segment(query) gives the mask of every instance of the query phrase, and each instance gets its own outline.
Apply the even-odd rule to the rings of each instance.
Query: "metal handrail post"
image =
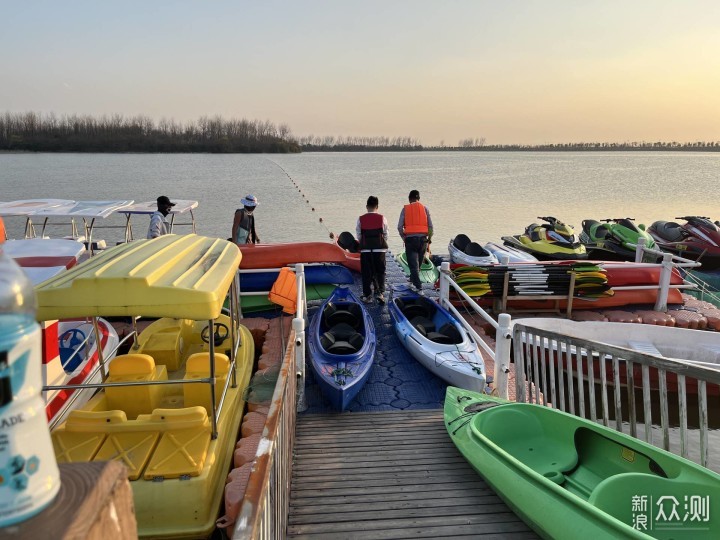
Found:
[[[672,260],[672,255],[666,252],[663,256],[661,273],[659,283],[660,290],[659,291],[654,308],[657,311],[667,312],[667,303],[668,295],[672,272],[674,267]]]
[[[308,408],[305,398],[305,322],[303,318],[296,318],[292,320],[292,325],[295,335],[295,355],[297,386],[297,410],[300,412]]]
[[[98,356],[99,363],[101,368],[101,375],[103,382],[107,379],[108,375],[103,351],[101,335],[100,331],[97,317],[93,317],[92,320],[93,331],[95,335],[96,348]]]
[[[646,240],[644,237],[639,237],[635,253],[635,263],[639,263],[643,262]]]
[[[494,385],[498,392],[499,397],[506,399],[508,398],[508,378],[510,362],[510,352],[512,335],[511,330],[511,316],[506,313],[501,313],[498,318],[499,325],[496,334],[495,362],[494,367]]]
[[[215,385],[216,381],[216,377],[214,333],[215,331],[214,324],[214,320],[210,319],[208,322],[209,336],[210,375],[210,391],[212,416],[211,420],[212,424],[212,432],[211,437],[213,441],[218,437],[217,425],[217,409],[215,401],[216,397]]]
[[[450,273],[450,266],[449,262],[442,262],[441,266],[440,285],[439,291],[440,297],[440,305],[446,305],[449,301],[449,291],[450,287],[449,283]]]

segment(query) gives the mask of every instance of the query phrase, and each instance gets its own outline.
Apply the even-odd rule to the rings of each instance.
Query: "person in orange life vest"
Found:
[[[405,205],[401,212],[398,224],[398,230],[405,244],[405,249],[410,275],[410,280],[415,289],[422,293],[419,271],[420,266],[424,258],[433,233],[433,225],[429,210],[420,203],[420,195],[418,190],[412,190],[408,195],[409,204]]]
[[[254,210],[260,204],[254,195],[248,195],[240,201],[244,208],[237,209],[234,216],[234,220],[232,228],[232,240],[238,244],[261,243],[255,229]]]
[[[386,259],[388,232],[388,224],[386,218],[378,212],[379,202],[377,196],[369,196],[366,205],[367,212],[358,218],[356,229],[361,256],[361,269],[363,292],[361,300],[366,303],[370,302],[372,298],[371,286],[374,286],[376,298],[380,304],[384,304],[385,300],[384,294],[385,288]]]

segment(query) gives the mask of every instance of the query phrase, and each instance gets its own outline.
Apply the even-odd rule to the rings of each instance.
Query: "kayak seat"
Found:
[[[458,234],[453,240],[453,246],[461,251],[465,252],[467,245],[471,243],[470,239],[467,235],[463,234]]]
[[[434,323],[429,319],[425,317],[421,316],[417,316],[410,320],[410,324],[414,327],[421,331],[421,333],[425,336],[432,332],[436,332],[436,328]]]
[[[467,255],[477,257],[485,257],[489,256],[489,252],[486,250],[479,244],[475,242],[470,242],[466,247],[464,251]]]
[[[684,231],[678,223],[665,221],[658,221],[653,224],[653,227],[658,235],[667,240],[673,242],[679,242],[684,240]]]
[[[326,327],[330,328],[340,324],[346,324],[354,328],[359,327],[362,315],[359,305],[355,304],[347,304],[339,306],[332,304],[328,304],[323,311],[323,319]]]
[[[349,341],[351,336],[358,333],[356,329],[349,325],[344,323],[341,323],[329,329],[326,333],[332,335],[335,341]]]
[[[347,355],[357,353],[362,347],[364,340],[362,334],[355,332],[349,336],[347,340],[338,340],[331,332],[326,332],[321,338],[321,344],[328,353],[342,355]]]
[[[438,331],[441,334],[445,336],[450,340],[448,343],[453,344],[458,344],[463,342],[463,336],[454,324],[449,322],[439,328]]]

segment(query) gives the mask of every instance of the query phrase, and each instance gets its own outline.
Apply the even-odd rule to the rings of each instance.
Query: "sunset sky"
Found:
[[[492,0],[233,1],[0,1],[0,111],[141,115],[187,121],[206,115],[268,120],[289,125],[294,135],[410,136],[426,144],[455,144],[462,138],[484,137],[489,144],[595,141],[720,140],[720,2],[716,0],[588,0]]]

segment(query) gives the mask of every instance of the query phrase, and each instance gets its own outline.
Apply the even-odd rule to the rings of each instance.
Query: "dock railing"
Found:
[[[510,371],[510,362],[511,316],[507,314],[500,314],[497,321],[493,318],[472,299],[453,279],[448,262],[442,262],[439,283],[440,303],[454,315],[482,350],[494,360],[493,384],[499,396],[504,398],[508,398],[508,375]],[[495,349],[493,349],[485,342],[452,304],[449,299],[450,288],[452,289],[465,301],[467,306],[493,327],[496,332]]]
[[[296,266],[297,288],[297,306],[289,341],[284,353],[284,358],[272,398],[271,405],[258,448],[246,491],[232,535],[233,540],[281,539],[285,537],[289,508],[289,501],[292,472],[294,436],[297,410],[304,406],[305,348],[305,325],[307,313],[304,266],[300,263]]]
[[[581,339],[533,327],[529,320],[527,324],[516,322],[513,329],[515,375],[517,401],[545,405],[609,426],[715,470],[720,470],[720,448],[709,444],[708,439],[712,426],[717,430],[720,418],[709,418],[708,394],[716,401],[720,392],[720,371],[699,363],[681,362],[612,345]]]

